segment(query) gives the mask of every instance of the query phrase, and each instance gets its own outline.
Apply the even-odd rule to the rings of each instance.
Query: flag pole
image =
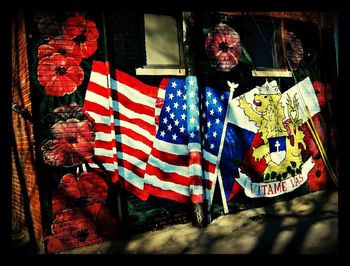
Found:
[[[216,184],[217,180],[219,183],[220,191],[225,214],[229,213],[227,202],[223,185],[222,176],[219,167],[222,155],[222,151],[225,138],[226,134],[228,115],[229,117],[230,106],[230,102],[233,96],[235,88],[236,88],[240,85],[239,84],[235,84],[228,81],[227,82],[230,88],[230,92],[228,102],[225,118],[223,126],[223,131],[222,131],[220,143],[218,155],[215,169],[214,176],[213,186],[210,192],[210,206],[211,206],[215,189]]]
[[[110,123],[111,130],[115,135],[114,120],[114,113],[112,93],[111,82],[110,67],[109,60],[109,56],[107,41],[107,30],[106,23],[105,12],[102,12],[103,35],[104,47],[104,51],[106,70],[108,70],[106,77],[108,91],[109,105],[109,112],[112,124]],[[120,226],[117,228],[120,228],[119,232],[123,237],[128,231],[127,225],[124,221],[126,215],[125,213],[128,208],[125,208],[126,204],[126,200],[125,195],[118,184],[116,187],[116,197],[117,203],[118,221]],[[118,168],[116,145],[113,148],[114,154],[113,153],[114,160],[114,164],[115,168],[114,171],[114,175],[116,175]],[[108,186],[109,194],[113,186]]]
[[[306,122],[309,129],[311,133],[320,152],[323,161],[329,173],[337,188],[338,188],[338,181],[336,176],[329,161],[321,140],[312,119],[312,117],[308,107],[300,91],[300,86],[299,88],[300,81],[298,84],[296,77],[294,73],[294,71],[292,71],[294,82],[297,86],[297,90],[300,97],[306,109],[306,115],[307,117]],[[290,69],[292,69],[291,65],[287,57],[286,57],[288,65],[289,65]]]
[[[192,43],[193,39],[191,35],[189,34],[189,30],[194,28],[194,21],[193,16],[194,16],[193,12],[182,12],[182,30],[183,32],[182,39],[184,46],[184,53],[185,61],[184,63],[186,67],[186,84],[188,80],[191,76],[196,78],[196,82],[197,88],[196,95],[198,98],[198,83],[196,75],[196,67],[195,63],[196,63],[194,56],[191,52],[192,52]],[[205,218],[203,203],[192,203],[192,214],[193,218],[192,222],[198,227],[204,227],[207,222]],[[191,175],[196,176],[191,167]],[[187,104],[189,103],[190,97],[187,97],[186,100]],[[190,157],[193,156],[189,149]],[[193,158],[188,159],[193,161]],[[186,88],[186,95],[188,91]],[[200,172],[202,173],[202,169]],[[198,120],[199,124],[199,117]],[[200,134],[199,137],[200,140]]]
[[[300,91],[299,83],[298,82],[297,85],[298,93],[305,107],[306,111],[306,117],[307,117],[306,121],[307,125],[316,144],[320,152],[321,156],[322,159],[325,165],[327,170],[335,184],[338,189],[338,182],[337,178],[329,161],[328,157],[324,148],[321,140],[314,123],[312,119],[312,116],[308,106],[307,105]]]
[[[218,181],[221,195],[223,207],[224,209],[224,214],[230,213],[229,212],[226,196],[225,194],[222,178],[221,171],[222,170],[218,169],[217,176]]]
[[[306,121],[312,135],[314,139],[316,144],[319,149],[322,159],[326,167],[326,168],[335,184],[338,189],[338,181],[336,176],[330,163],[327,155],[324,148],[321,140],[315,126],[311,117],[311,114],[307,105],[305,105],[309,119],[309,120]]]
[[[106,75],[106,85],[108,93],[109,107],[109,113],[111,121],[110,125],[111,129],[111,132],[115,132],[114,123],[114,112],[112,95],[111,80],[110,70],[108,46],[107,43],[107,34],[106,23],[105,12],[102,12],[103,35],[104,41],[104,50],[105,62],[106,70],[108,71]],[[114,149],[115,154],[113,155],[115,160],[114,161],[114,168],[115,166],[114,172],[114,176],[116,173],[117,168],[118,170],[118,165],[116,155],[116,147],[113,147]]]

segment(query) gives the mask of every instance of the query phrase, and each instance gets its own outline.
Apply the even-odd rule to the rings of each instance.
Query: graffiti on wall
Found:
[[[62,96],[72,94],[81,84],[84,78],[84,72],[80,64],[82,60],[90,57],[97,50],[97,40],[99,36],[99,33],[94,22],[90,20],[85,19],[84,16],[79,15],[68,17],[62,24],[62,35],[54,37],[47,43],[40,45],[38,49],[37,54],[39,60],[37,70],[37,77],[38,81],[44,88],[44,92],[49,95],[56,96]]]
[[[210,62],[210,65],[219,71],[228,72],[237,65],[242,55],[240,37],[238,33],[232,28],[225,24],[221,23],[216,25],[214,29],[210,32],[206,38],[205,44],[206,52]]]
[[[265,198],[275,197],[298,190],[312,191],[325,187],[328,181],[328,174],[319,150],[305,120],[304,100],[312,111],[312,119],[323,143],[329,140],[326,122],[331,89],[327,83],[322,83],[317,71],[308,69],[303,43],[293,31],[285,31],[288,48],[287,55],[300,85],[307,88],[302,96],[296,86],[288,86],[283,88],[274,80],[256,86],[248,84],[252,77],[241,71],[243,65],[251,70],[254,63],[245,48],[245,40],[230,25],[222,23],[214,25],[204,37],[205,41],[202,45],[204,66],[216,70],[213,80],[223,80],[225,85],[220,83],[209,86],[198,81],[196,75],[185,78],[165,78],[155,86],[151,86],[124,72],[110,68],[109,63],[96,60],[95,54],[100,52],[98,23],[82,13],[66,13],[64,17],[40,14],[35,17],[41,37],[36,45],[33,76],[34,81],[42,95],[39,109],[42,129],[45,133],[39,147],[43,163],[54,170],[63,168],[66,172],[60,176],[51,200],[53,218],[50,225],[51,231],[47,239],[47,250],[51,253],[104,241],[116,234],[117,222],[106,205],[110,181],[119,183],[121,188],[135,195],[142,200],[147,200],[150,195],[183,203],[200,203],[213,200],[216,179],[220,170],[226,199],[232,201],[241,191],[249,198]],[[238,87],[235,77],[237,72],[242,79],[248,81]]]
[[[64,18],[41,13],[37,13],[35,19],[41,36],[34,52],[36,56],[33,73],[37,86],[43,94],[40,104],[41,123],[43,131],[47,133],[42,142],[40,149],[42,160],[45,164],[55,169],[65,168],[69,172],[61,176],[59,184],[52,196],[52,215],[51,234],[47,237],[46,248],[49,253],[53,253],[69,249],[101,242],[113,236],[117,227],[117,221],[110,213],[106,205],[106,201],[108,193],[108,185],[103,175],[94,172],[85,166],[88,160],[94,156],[95,136],[94,126],[82,111],[82,104],[86,86],[85,80],[89,79],[89,58],[97,51],[98,45],[99,32],[95,22],[78,13],[66,13]]]
[[[67,174],[62,177],[58,190],[54,193],[52,203],[52,212],[55,217],[52,227],[52,237],[48,240],[47,249],[49,253],[53,253],[69,249],[97,243],[110,239],[115,234],[117,226],[116,220],[111,215],[105,204],[107,198],[108,188],[106,181],[95,172],[85,172],[78,174]]]
[[[291,69],[294,70],[298,69],[299,64],[303,57],[304,52],[303,48],[302,43],[295,35],[294,33],[289,31],[286,28],[284,32],[286,42],[286,46],[287,58]]]
[[[85,162],[86,159],[92,157],[94,153],[94,147],[95,137],[92,125],[83,114],[81,110],[82,108],[74,102],[67,106],[62,106],[58,107],[44,118],[52,136],[52,138],[44,143],[41,148],[43,159],[46,164],[53,166],[58,166],[71,167],[79,165]]]

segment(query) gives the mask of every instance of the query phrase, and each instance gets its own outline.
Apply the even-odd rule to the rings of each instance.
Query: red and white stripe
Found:
[[[120,181],[121,187],[134,194],[143,200],[147,199],[148,195],[144,188],[144,176],[148,159],[151,152],[156,131],[156,100],[163,95],[158,95],[159,88],[145,84],[133,77],[119,70],[110,70],[108,64],[94,60],[89,84],[87,90],[83,109],[94,122],[96,138],[95,141],[95,156],[111,174],[113,182]],[[97,164],[91,163],[90,166],[94,168],[100,168]]]
[[[197,179],[189,173],[200,173],[201,169],[200,160],[192,160],[189,158],[200,158],[200,149],[191,152],[192,156],[189,153],[188,145],[173,144],[157,139],[156,139],[147,165],[145,177],[145,187],[150,194],[156,196],[173,200],[182,203],[187,203],[191,202],[195,203],[199,203],[203,201],[203,191],[201,175]]]
[[[216,180],[216,166],[218,157],[205,150],[203,150],[202,158],[203,172],[203,180],[204,196],[206,201],[210,202],[213,195],[214,191],[212,191],[213,184]]]

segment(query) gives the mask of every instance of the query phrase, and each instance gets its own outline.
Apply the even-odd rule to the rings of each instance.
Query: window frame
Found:
[[[163,12],[165,13],[144,13],[144,20],[146,14],[164,16],[169,16],[174,18],[176,22],[177,41],[179,60],[179,64],[148,64],[146,55],[146,63],[143,67],[136,68],[136,75],[152,75],[156,76],[158,75],[165,76],[163,75],[181,76],[185,76],[186,73],[183,42],[182,21],[182,13],[169,13]],[[146,29],[146,24],[145,27],[145,53],[147,54]]]

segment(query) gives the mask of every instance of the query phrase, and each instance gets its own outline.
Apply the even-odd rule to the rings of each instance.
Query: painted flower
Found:
[[[307,182],[309,186],[309,189],[312,193],[312,191],[316,191],[324,188],[327,184],[329,179],[327,169],[324,164],[324,163],[321,158],[317,159],[312,159],[315,164],[313,168],[309,171]]]
[[[77,104],[78,103],[72,102],[68,105],[64,105],[56,108],[51,112],[49,113],[42,119],[42,123],[50,127],[54,124],[61,120],[66,120],[72,118],[74,118],[80,120],[87,120],[87,118],[82,111],[82,107]]]
[[[47,248],[48,253],[56,253],[61,251],[90,245],[102,242],[112,238],[116,234],[117,223],[116,219],[112,216],[107,208],[101,203],[96,203],[80,208],[68,209],[56,215],[55,219],[51,227],[52,229],[52,235],[48,241]]]
[[[69,167],[80,164],[87,158],[94,156],[94,133],[90,122],[86,121],[80,121],[76,119],[69,119],[66,121],[60,121],[54,124],[51,128],[51,132],[55,138],[48,141],[41,147],[44,162],[52,166],[62,166]]]
[[[58,53],[67,57],[72,57],[76,59],[79,64],[82,60],[81,54],[80,51],[76,48],[78,48],[77,44],[73,41],[66,38],[62,36],[60,36],[53,39],[46,44],[39,46],[38,51],[38,57],[39,59],[43,59],[44,57],[51,56],[56,53]]]
[[[75,58],[71,57],[66,57],[59,53],[55,53],[50,56],[45,57],[39,61],[37,72],[38,80],[41,85],[45,87],[45,93],[49,95],[56,96],[62,96],[73,93],[82,82],[84,78],[84,73],[78,62]]]
[[[232,28],[225,24],[221,23],[216,26],[214,30],[209,33],[206,39],[205,43],[205,47],[208,58],[211,66],[217,68],[215,69],[219,71],[228,72],[237,65],[242,54],[240,42],[240,37],[238,33]]]
[[[104,204],[107,198],[108,187],[104,179],[100,176],[94,172],[83,172],[77,177],[72,174],[68,173],[62,177],[58,190],[54,193],[52,201],[52,212],[54,216],[66,209],[80,207],[95,203],[100,203]]]
[[[304,133],[304,140],[307,147],[307,149],[310,155],[314,158],[319,158],[319,149],[311,133],[311,132],[306,123],[300,126],[301,129]],[[320,138],[322,143],[324,143],[326,137],[326,133],[325,122],[323,118],[320,113],[319,113],[312,117],[312,119],[314,124],[317,132]]]
[[[68,17],[63,24],[63,31],[65,36],[70,39],[74,41],[77,45],[80,53],[83,58],[87,58],[93,54],[97,49],[97,40],[99,36],[99,33],[95,23],[91,20],[87,20],[84,16],[79,15],[77,16]]]
[[[303,58],[304,52],[303,48],[302,43],[295,35],[294,33],[285,29],[284,33],[285,37],[286,45],[287,58],[289,62],[291,69],[294,70],[298,69],[300,62]]]

